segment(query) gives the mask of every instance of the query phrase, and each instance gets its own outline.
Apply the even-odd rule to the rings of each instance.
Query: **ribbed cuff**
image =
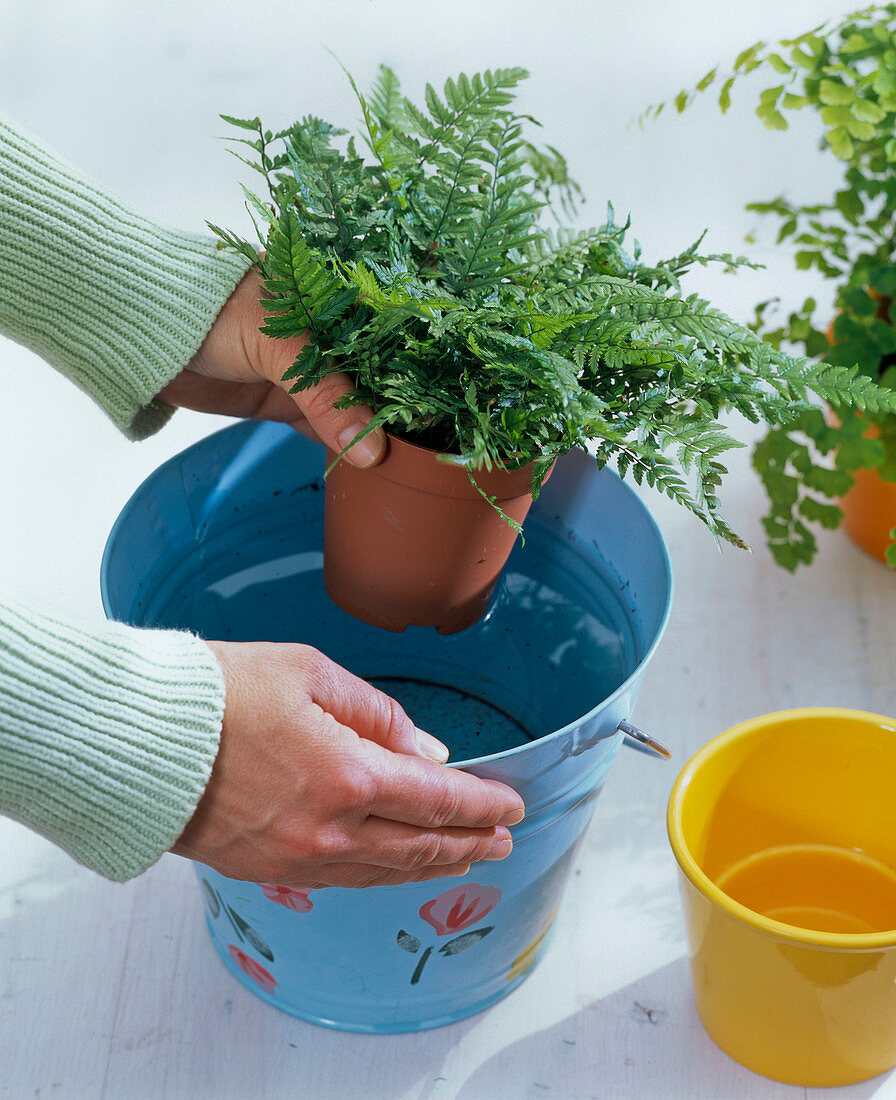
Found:
[[[42,834],[83,864],[111,879],[123,881],[145,871],[177,840],[192,815],[208,781],[218,748],[224,705],[224,686],[221,671],[208,645],[189,633],[141,630],[116,623],[80,625],[8,603],[0,605],[0,811]]]
[[[114,198],[85,181],[45,149],[0,120],[0,331],[37,353],[91,396],[130,439],[144,438],[162,426],[174,410],[156,397],[196,353],[218,313],[249,266],[247,258],[220,251],[212,239],[161,228],[128,210]]]

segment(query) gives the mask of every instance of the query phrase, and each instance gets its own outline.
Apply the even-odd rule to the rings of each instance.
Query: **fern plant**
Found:
[[[427,85],[423,108],[404,97],[394,72],[383,66],[368,96],[357,92],[365,153],[345,131],[312,116],[274,133],[256,119],[223,118],[240,130],[237,153],[261,178],[261,188],[244,188],[260,244],[212,225],[224,245],[250,257],[264,279],[267,319],[262,330],[274,339],[308,333],[310,340],[285,375],[294,392],[317,384],[329,371],[348,370],[355,383],[345,402],[370,404],[375,425],[441,451],[469,470],[532,464],[535,493],[554,459],[574,447],[589,448],[600,467],[613,460],[620,474],[658,488],[699,517],[718,538],[744,545],[720,514],[718,494],[727,450],[740,445],[719,418],[734,409],[749,420],[786,425],[815,407],[813,393],[873,410],[896,409],[896,399],[853,370],[791,358],[681,287],[680,278],[695,265],[746,263],[727,255],[703,255],[698,242],[677,256],[650,265],[626,246],[629,224],[617,224],[611,207],[603,225],[587,230],[544,226],[542,214],[567,208],[580,197],[559,152],[529,142],[526,117],[512,110],[517,85],[527,74],[519,67],[448,79],[441,94]]]
[[[852,368],[891,391],[896,390],[896,105],[896,3],[869,6],[775,45],[759,42],[742,51],[729,71],[712,70],[690,91],[680,93],[674,104],[683,112],[701,92],[714,88],[722,111],[730,107],[732,87],[754,73],[768,76],[771,84],[759,91],[756,113],[768,128],[786,130],[795,111],[817,115],[823,126],[822,148],[842,163],[842,180],[827,201],[798,204],[783,196],[749,204],[748,208],[777,222],[777,241],[791,246],[796,269],[815,271],[835,287],[835,319],[823,314],[812,296],[783,318],[776,298],[758,304],[754,328],[777,348],[798,349],[822,363]],[[860,414],[835,395],[830,401],[836,417],[826,417],[817,409],[808,409],[792,421],[772,428],[754,451],[754,464],[767,490],[771,508],[764,522],[773,556],[790,570],[813,559],[817,546],[813,526],[836,528],[844,516],[837,502],[852,486],[857,469],[872,469],[886,481],[896,481],[896,420],[888,403]],[[896,540],[887,549],[888,562],[896,567]]]

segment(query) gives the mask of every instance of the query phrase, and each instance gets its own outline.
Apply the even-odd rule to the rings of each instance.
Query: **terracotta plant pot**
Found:
[[[896,483],[883,480],[876,470],[861,469],[854,472],[855,484],[839,502],[844,515],[843,528],[852,540],[866,552],[882,561],[886,561],[886,551],[892,540],[889,533],[896,527]],[[879,434],[877,427],[872,425],[865,434],[872,437]]]
[[[843,529],[858,546],[872,556],[885,562],[887,548],[892,541],[890,533],[896,526],[896,483],[883,480],[876,470],[860,469],[853,473],[855,484],[838,502],[844,514]],[[868,289],[869,296],[878,302],[876,317],[882,320],[888,320],[893,299]],[[835,344],[833,319],[826,333],[829,343]],[[879,429],[871,424],[865,434],[870,439],[879,435]]]
[[[494,587],[514,545],[516,533],[474,487],[465,469],[440,460],[439,453],[389,436],[387,456],[376,468],[362,470],[340,460],[327,476],[324,545],[324,584],[329,597],[344,610],[367,623],[400,632],[410,625],[435,626],[441,634],[453,633],[471,626],[486,613]],[[476,484],[511,518],[522,524],[532,503],[531,489],[532,465],[513,471],[475,471]],[[328,466],[336,456],[328,451]]]

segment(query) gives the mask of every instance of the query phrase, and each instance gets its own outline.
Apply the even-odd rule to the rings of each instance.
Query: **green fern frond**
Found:
[[[343,130],[310,116],[275,134],[256,119],[232,119],[241,156],[267,180],[269,197],[247,192],[247,202],[267,252],[261,260],[255,245],[213,225],[220,241],[253,261],[265,279],[265,334],[279,338],[310,336],[285,377],[294,390],[309,388],[337,369],[350,371],[354,384],[339,406],[370,405],[377,424],[445,451],[468,470],[533,463],[535,490],[553,460],[575,446],[590,449],[599,467],[615,461],[620,474],[656,488],[700,518],[718,540],[744,545],[719,515],[725,453],[739,445],[719,418],[730,410],[793,431],[826,399],[870,410],[896,409],[896,393],[884,393],[856,370],[792,359],[679,284],[689,268],[745,263],[726,254],[701,254],[702,238],[670,259],[648,265],[627,242],[630,226],[608,206],[605,223],[589,230],[547,229],[541,224],[545,203],[558,188],[575,195],[564,159],[550,146],[540,152],[527,138],[528,117],[514,113],[513,100],[524,69],[500,69],[447,80],[440,92],[428,86],[420,108],[403,95],[396,74],[382,66],[368,96],[356,90],[363,118],[360,133],[370,152],[362,157]],[[802,525],[832,521],[825,497],[840,469],[810,485],[807,466],[807,488],[775,522],[779,547],[801,545]],[[768,463],[762,477],[789,481],[804,458],[795,452],[783,471]],[[868,459],[859,431],[851,444],[851,461]]]

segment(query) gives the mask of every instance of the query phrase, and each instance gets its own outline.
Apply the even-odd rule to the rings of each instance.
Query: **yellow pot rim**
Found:
[[[773,937],[808,946],[835,950],[870,951],[896,946],[896,930],[874,933],[835,933],[804,929],[767,918],[730,898],[703,872],[689,851],[684,839],[681,821],[683,806],[689,784],[703,762],[736,741],[749,737],[757,730],[779,722],[833,718],[858,720],[864,723],[877,725],[896,733],[896,719],[870,712],[832,707],[817,707],[778,711],[748,720],[733,727],[709,741],[691,757],[678,776],[671,790],[667,811],[667,830],[671,846],[680,870],[696,889],[715,905],[733,918]]]

